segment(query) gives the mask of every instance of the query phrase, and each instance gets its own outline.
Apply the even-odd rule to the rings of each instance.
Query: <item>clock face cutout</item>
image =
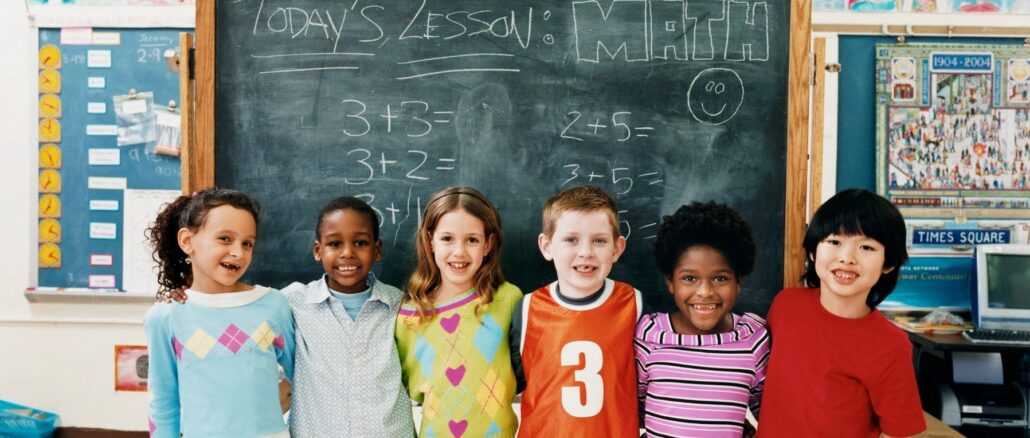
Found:
[[[38,90],[40,94],[50,93],[55,94],[61,92],[61,76],[59,71],[51,69],[40,70],[38,82],[39,85]]]
[[[61,174],[56,169],[43,169],[39,175],[39,184],[38,191],[41,193],[60,193],[62,188]]]
[[[48,268],[52,269],[61,267],[61,250],[59,246],[53,243],[45,243],[39,246],[39,256],[38,260],[39,268]]]
[[[39,103],[39,116],[47,118],[60,118],[62,114],[62,103],[60,97],[55,94],[44,94],[40,96]]]
[[[57,243],[61,242],[61,225],[58,220],[51,218],[40,220],[39,225],[39,243]]]
[[[39,154],[39,167],[45,169],[57,169],[61,168],[62,162],[62,151],[60,147],[52,143],[47,143],[40,147]]]
[[[53,194],[45,194],[40,196],[38,205],[40,218],[61,218],[61,198]]]
[[[39,68],[46,69],[57,69],[61,68],[61,51],[57,46],[51,45],[45,45],[39,49]]]
[[[40,119],[39,128],[39,142],[61,142],[61,126],[59,120],[52,118]]]

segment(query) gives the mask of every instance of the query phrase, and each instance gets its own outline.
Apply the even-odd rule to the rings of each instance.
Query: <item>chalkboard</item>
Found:
[[[414,265],[412,237],[428,195],[448,185],[468,185],[482,190],[500,209],[504,232],[504,269],[509,280],[527,291],[554,280],[554,269],[539,255],[540,210],[545,199],[559,189],[590,183],[615,194],[629,246],[611,276],[635,285],[657,309],[673,306],[654,267],[652,252],[655,233],[662,216],[691,201],[718,200],[739,209],[753,224],[760,247],[756,269],[738,300],[737,310],[764,312],[784,279],[785,194],[794,175],[787,175],[788,77],[791,3],[783,1],[641,1],[503,2],[491,0],[406,2],[301,0],[297,1],[247,0],[220,4],[214,16],[214,182],[257,195],[265,207],[250,281],[273,286],[317,278],[322,269],[310,256],[317,211],[334,196],[355,195],[367,200],[381,215],[385,255],[376,272],[385,281],[401,286]],[[205,11],[199,11],[197,36],[201,37]]]
[[[40,147],[55,147],[61,157],[59,169],[47,169],[49,160],[41,157],[40,172],[54,171],[59,173],[62,184],[60,192],[51,194],[60,206],[60,241],[53,243],[59,249],[60,267],[46,267],[41,244],[38,286],[83,288],[98,285],[89,283],[92,275],[115,279],[104,288],[124,289],[124,239],[135,239],[142,248],[145,244],[143,235],[125,236],[123,215],[125,208],[124,189],[179,190],[181,175],[179,158],[155,154],[142,143],[118,146],[114,96],[129,94],[131,88],[141,93],[152,92],[155,106],[164,108],[170,100],[179,101],[178,75],[169,70],[163,58],[164,50],[177,48],[180,29],[83,28],[70,30],[62,40],[62,29],[39,29],[40,52],[51,51],[61,58],[61,63],[40,67],[40,95],[49,94],[60,104],[60,142],[46,142],[41,138]],[[124,180],[123,186],[97,189],[88,182],[96,177],[109,181]],[[103,165],[90,161],[90,150],[113,152],[103,158]],[[94,223],[109,227],[102,238],[90,237]],[[44,206],[48,201],[40,184],[40,218],[46,218]],[[46,81],[61,81],[59,90],[46,90]],[[46,112],[40,108],[40,120],[45,120]]]

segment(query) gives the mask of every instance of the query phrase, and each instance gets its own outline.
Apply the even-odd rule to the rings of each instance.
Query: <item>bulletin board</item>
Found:
[[[160,206],[178,194],[181,186],[181,162],[174,149],[178,146],[178,112],[168,104],[179,99],[179,77],[165,64],[164,51],[178,48],[180,29],[68,28],[39,30],[38,44],[39,66],[38,115],[39,165],[38,252],[38,288],[88,288],[91,292],[113,291],[149,292],[155,285],[143,280],[154,274],[143,232]]]
[[[876,46],[877,188],[909,217],[970,218],[1030,218],[1030,48],[1001,45],[903,44]]]

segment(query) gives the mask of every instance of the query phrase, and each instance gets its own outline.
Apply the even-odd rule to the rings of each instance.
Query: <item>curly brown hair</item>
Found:
[[[159,300],[162,293],[190,286],[192,282],[192,270],[185,254],[178,243],[178,231],[184,227],[194,232],[204,224],[207,214],[210,210],[223,205],[227,205],[247,211],[251,213],[257,226],[260,210],[260,205],[257,200],[242,192],[230,189],[211,187],[194,193],[190,196],[181,195],[161,210],[152,226],[145,231],[145,236],[153,248],[152,257],[158,266]]]

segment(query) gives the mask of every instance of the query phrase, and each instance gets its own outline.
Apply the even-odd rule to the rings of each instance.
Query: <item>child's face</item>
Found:
[[[492,241],[485,233],[485,227],[481,220],[462,209],[458,209],[442,215],[431,236],[434,259],[441,275],[440,292],[444,294],[460,293],[473,288],[475,275],[482,265],[484,256],[490,253]]]
[[[315,260],[321,263],[327,275],[327,282],[330,289],[343,293],[356,293],[366,290],[365,280],[374,262],[381,259],[381,241],[375,241],[371,222],[365,215],[349,209],[331,211],[322,219],[320,239],[314,242],[313,252]]]
[[[238,282],[249,266],[256,237],[256,222],[250,212],[227,205],[222,205],[208,211],[204,223],[194,231],[184,228],[179,231],[179,243],[184,252],[191,258],[193,279],[191,288],[202,292],[213,293],[231,292],[239,290]]]
[[[668,290],[672,295],[679,312],[671,318],[678,334],[708,334],[730,332],[733,326],[731,312],[740,288],[740,284],[734,272],[721,252],[707,245],[696,245],[690,247],[681,254],[670,278],[665,279]]]
[[[625,248],[626,241],[623,237],[614,235],[609,215],[600,210],[588,212],[569,210],[558,216],[552,236],[541,234],[538,239],[538,244],[545,259],[554,262],[561,294],[578,299],[599,291],[615,263]]]
[[[816,273],[820,280],[821,294],[828,298],[850,303],[865,305],[865,301],[871,289],[878,281],[881,275],[890,272],[893,268],[884,267],[885,249],[881,243],[864,235],[856,235],[848,236],[836,234],[830,234],[817,244],[814,261]]]

